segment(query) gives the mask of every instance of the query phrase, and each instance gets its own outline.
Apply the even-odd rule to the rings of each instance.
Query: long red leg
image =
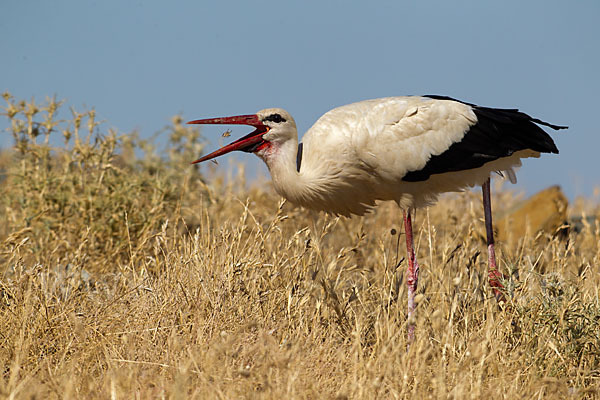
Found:
[[[414,248],[411,215],[410,211],[404,211],[403,218],[404,216],[404,224],[405,230],[408,260],[409,265],[406,274],[406,280],[408,292],[408,343],[410,344],[414,339],[414,333],[415,327],[413,317],[416,308],[415,301],[415,296],[417,287],[419,267],[418,262],[417,264]]]
[[[490,178],[488,178],[482,186],[483,198],[483,203],[488,249],[488,277],[489,283],[498,302],[505,301],[504,292],[503,294],[504,287],[501,282],[502,274],[498,271],[496,262],[492,218],[491,207],[490,184]]]

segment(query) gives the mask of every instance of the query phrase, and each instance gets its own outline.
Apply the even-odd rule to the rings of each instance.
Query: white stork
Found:
[[[541,121],[517,110],[481,107],[447,97],[428,95],[374,99],[346,105],[327,112],[306,132],[299,146],[296,125],[290,113],[278,108],[265,109],[251,115],[195,120],[188,124],[240,124],[253,126],[255,131],[194,162],[206,161],[235,150],[255,153],[267,164],[276,191],[290,201],[308,208],[346,216],[353,214],[362,215],[374,207],[378,201],[393,200],[403,209],[408,258],[407,280],[408,292],[408,343],[414,338],[414,324],[410,322],[415,309],[414,299],[417,285],[419,268],[414,252],[411,217],[411,210],[432,204],[441,193],[459,191],[482,184],[488,248],[488,278],[498,300],[502,298],[502,286],[495,259],[490,200],[490,173],[504,171],[513,183],[515,179],[513,168],[521,165],[521,158],[539,157],[541,153],[559,153],[551,137],[538,124],[557,130],[566,128]]]

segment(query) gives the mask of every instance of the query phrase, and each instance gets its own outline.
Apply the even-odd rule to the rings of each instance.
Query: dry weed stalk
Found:
[[[256,187],[235,190],[236,184],[215,178],[206,183],[195,168],[184,166],[202,151],[197,132],[184,129],[177,118],[170,129],[172,144],[160,158],[149,142],[114,132],[103,133],[93,111],[72,114],[68,121],[57,120],[60,102],[50,98],[43,106],[5,96],[15,146],[2,156],[2,199],[0,307],[0,357],[3,367],[0,388],[2,397],[27,398],[97,397],[284,398],[591,398],[597,396],[600,372],[599,227],[597,204],[581,201],[572,208],[571,215],[584,216],[580,233],[572,232],[568,242],[552,236],[526,237],[515,250],[501,249],[502,268],[511,272],[512,297],[502,314],[486,286],[485,244],[475,228],[481,215],[477,193],[446,197],[415,225],[415,244],[424,265],[419,292],[418,334],[407,355],[404,308],[396,299],[404,297],[402,249],[398,249],[401,217],[394,206],[384,203],[377,212],[364,218],[342,219],[311,213],[282,202],[270,191]],[[497,192],[496,207],[509,207],[517,199],[509,192]],[[53,135],[62,134],[66,144],[56,147]],[[474,218],[457,218],[468,213]]]

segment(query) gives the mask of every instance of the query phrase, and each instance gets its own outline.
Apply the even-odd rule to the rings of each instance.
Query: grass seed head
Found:
[[[41,104],[21,101],[4,92],[4,111],[15,146],[0,153],[0,217],[0,268],[0,357],[3,367],[0,393],[6,398],[99,397],[129,398],[181,397],[204,398],[208,392],[219,398],[534,398],[597,397],[600,364],[599,242],[598,203],[581,199],[570,206],[569,215],[580,224],[565,237],[531,234],[512,247],[497,243],[501,266],[514,282],[507,304],[500,312],[487,284],[486,245],[478,231],[482,210],[477,192],[443,196],[440,202],[428,210],[426,225],[414,224],[420,270],[417,314],[409,322],[417,325],[415,340],[406,352],[406,298],[402,238],[390,225],[403,218],[395,205],[386,203],[366,217],[344,219],[313,213],[284,202],[263,183],[247,185],[243,175],[207,176],[188,164],[201,154],[204,144],[198,131],[181,124],[180,116],[160,132],[170,138],[165,150],[135,133],[124,135],[106,129],[93,111],[73,111],[65,122],[57,119],[63,103],[52,98]],[[512,192],[495,191],[495,213],[510,209],[519,199]]]

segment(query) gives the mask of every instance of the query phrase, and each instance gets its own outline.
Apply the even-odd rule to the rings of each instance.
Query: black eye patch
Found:
[[[277,123],[286,122],[286,120],[279,114],[275,113],[268,116],[263,119],[265,121],[269,121]]]

